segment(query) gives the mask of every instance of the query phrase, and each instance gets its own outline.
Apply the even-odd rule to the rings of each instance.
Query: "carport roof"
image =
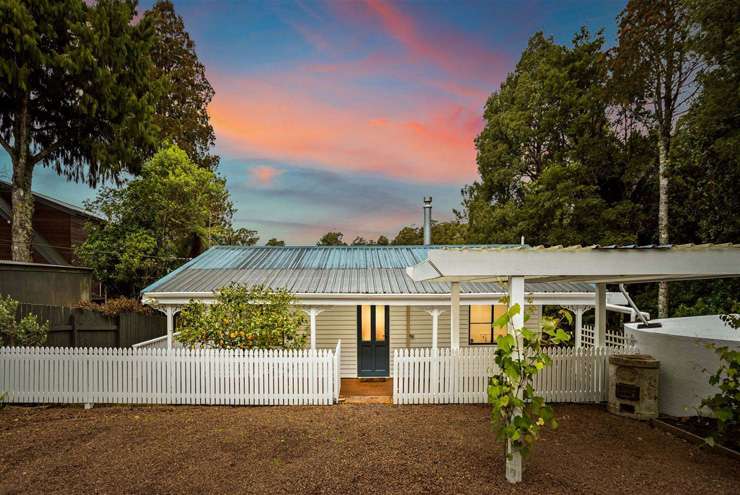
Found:
[[[455,281],[484,283],[512,276],[524,277],[528,282],[545,283],[632,283],[734,277],[740,277],[740,245],[730,244],[623,246],[570,246],[538,247],[520,246],[503,249],[495,247],[447,247],[429,252],[427,259],[408,267],[407,274],[416,282],[450,282]]]

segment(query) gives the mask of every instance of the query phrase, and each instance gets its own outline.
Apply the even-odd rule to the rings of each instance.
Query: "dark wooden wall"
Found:
[[[92,273],[90,269],[74,267],[64,267],[29,264],[19,264],[0,261],[0,295],[8,295],[14,299],[24,303],[66,306],[72,306],[77,304],[81,301],[89,301],[91,296]]]

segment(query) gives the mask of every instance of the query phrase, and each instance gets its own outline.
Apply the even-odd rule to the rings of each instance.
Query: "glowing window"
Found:
[[[469,332],[469,342],[471,345],[482,344],[491,344],[495,343],[495,338],[501,335],[505,335],[507,331],[506,327],[494,327],[493,322],[506,312],[506,305],[470,305]]]

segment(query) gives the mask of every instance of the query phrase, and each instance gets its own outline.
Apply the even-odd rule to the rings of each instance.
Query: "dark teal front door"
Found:
[[[363,305],[357,307],[358,371],[358,377],[389,377],[389,307],[381,305]]]

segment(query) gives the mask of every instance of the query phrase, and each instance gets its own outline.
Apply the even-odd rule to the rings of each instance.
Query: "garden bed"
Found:
[[[376,493],[611,493],[735,493],[740,480],[740,462],[693,445],[651,425],[609,415],[602,407],[583,405],[560,405],[555,408],[562,426],[555,432],[547,432],[526,467],[525,482],[512,488],[505,480],[503,450],[495,441],[488,425],[489,407],[475,405],[439,406],[340,405],[323,407],[96,407],[90,411],[69,407],[9,407],[0,412],[0,493],[26,492],[181,493],[186,492],[315,493],[371,492]]]

